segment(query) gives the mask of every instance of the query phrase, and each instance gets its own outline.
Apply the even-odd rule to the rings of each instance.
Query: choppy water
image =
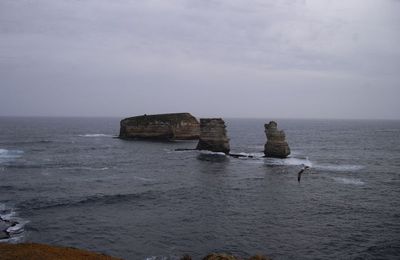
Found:
[[[262,158],[262,151],[265,140],[263,125],[267,120],[226,119],[233,153],[254,154],[254,158],[230,158],[220,155],[192,151],[176,152],[175,148],[195,148],[196,142],[169,142],[124,141],[112,137],[118,133],[119,119],[112,118],[0,118],[0,214],[2,218],[15,220],[21,223],[11,231],[12,237],[8,242],[32,241],[83,248],[130,259],[144,259],[158,256],[172,259],[186,253],[199,257],[215,251],[247,256],[257,253],[267,254],[275,259],[398,259],[400,254],[400,121],[278,120],[279,127],[284,129],[293,153],[291,157],[283,160]],[[297,183],[297,173],[302,163],[311,166],[311,170]]]

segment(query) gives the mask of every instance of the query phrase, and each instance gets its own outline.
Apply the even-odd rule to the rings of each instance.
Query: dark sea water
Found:
[[[11,230],[12,236],[7,242],[15,243],[29,241],[82,248],[130,259],[174,259],[186,253],[197,259],[211,252],[225,252],[245,257],[258,253],[265,254],[275,259],[400,259],[400,121],[278,120],[279,127],[285,130],[292,153],[291,157],[283,160],[262,158],[265,139],[263,124],[268,120],[226,119],[232,152],[255,155],[255,157],[239,159],[195,151],[175,152],[175,148],[195,148],[197,141],[172,142],[126,141],[113,138],[119,131],[119,118],[0,118],[0,213],[2,218],[15,220],[21,223]],[[312,167],[298,184],[297,175],[302,163]]]

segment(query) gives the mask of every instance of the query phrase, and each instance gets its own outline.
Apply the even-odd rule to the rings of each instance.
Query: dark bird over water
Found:
[[[311,167],[303,165],[303,167],[298,173],[298,182],[300,182],[302,173],[306,170],[310,168]]]

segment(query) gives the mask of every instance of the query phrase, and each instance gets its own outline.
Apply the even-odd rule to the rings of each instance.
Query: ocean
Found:
[[[219,154],[196,151],[174,151],[179,148],[195,148],[197,141],[156,142],[150,141],[128,141],[115,138],[119,131],[119,118],[24,118],[0,117],[0,218],[19,223],[10,229],[11,238],[0,241],[9,243],[32,242],[77,247],[128,259],[177,259],[187,253],[197,260],[211,252],[224,252],[243,257],[262,253],[276,259],[400,259],[400,121],[344,120],[276,120],[279,128],[285,130],[292,153],[288,159],[265,159],[262,152],[265,141],[264,126],[270,119],[225,119],[232,152],[254,157],[234,158]],[[303,164],[311,167],[298,183],[297,174]]]

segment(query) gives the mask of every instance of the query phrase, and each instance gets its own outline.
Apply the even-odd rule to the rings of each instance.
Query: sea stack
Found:
[[[290,149],[285,139],[285,135],[284,131],[280,130],[277,129],[277,124],[274,120],[268,123],[270,124],[265,124],[265,131],[267,139],[267,141],[265,145],[264,153],[266,157],[282,158],[286,158],[290,153]]]
[[[205,118],[200,120],[200,135],[199,142],[196,149],[199,150],[206,150],[214,152],[222,152],[229,155],[230,149],[229,140],[227,137],[225,122],[220,118]]]
[[[170,114],[142,115],[123,119],[120,123],[120,132],[119,137],[123,139],[145,139],[168,140],[195,140],[199,138],[199,133],[200,129],[198,120],[189,113],[174,113]]]

